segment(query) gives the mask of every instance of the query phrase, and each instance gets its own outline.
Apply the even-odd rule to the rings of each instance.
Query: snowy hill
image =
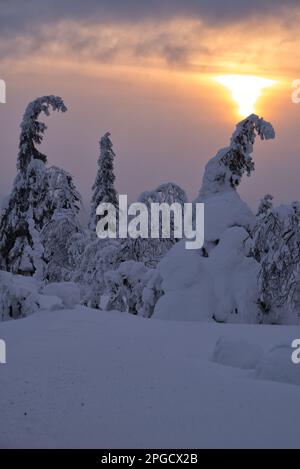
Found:
[[[300,422],[297,417],[300,410],[298,386],[277,381],[300,383],[300,367],[291,363],[288,347],[277,347],[274,353],[262,355],[276,345],[288,344],[299,335],[299,326],[280,326],[244,325],[147,320],[124,313],[113,312],[107,313],[81,307],[71,310],[63,310],[51,312],[39,312],[24,319],[0,323],[0,337],[7,342],[7,365],[0,365],[1,395],[1,408],[0,447],[170,447],[299,447]]]

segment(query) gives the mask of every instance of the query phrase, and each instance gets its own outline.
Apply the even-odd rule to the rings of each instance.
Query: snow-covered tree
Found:
[[[143,277],[146,273],[147,269],[143,263],[130,260],[121,263],[118,269],[109,271],[105,273],[105,277],[106,293],[109,299],[106,308],[109,310],[115,309],[121,311],[125,311],[137,314],[139,307],[138,300],[141,296],[136,290],[138,286],[142,281]]]
[[[153,269],[149,269],[141,262],[130,260],[121,263],[117,270],[105,272],[106,295],[109,297],[106,306],[107,310],[116,309],[120,311],[124,311],[145,317],[150,317],[153,313],[154,307],[158,299],[162,295],[161,278],[157,270]]]
[[[54,208],[49,200],[48,187],[48,176],[45,164],[48,158],[35,147],[42,142],[47,125],[37,119],[42,112],[47,116],[50,114],[50,109],[65,112],[66,108],[61,97],[51,96],[45,96],[36,99],[27,106],[21,125],[21,129],[17,167],[18,173],[15,179],[13,189],[2,214],[0,226],[0,257],[1,269],[26,275],[41,274],[43,267],[42,259],[43,255],[43,248],[40,238],[40,231],[51,219],[54,212]]]
[[[170,204],[177,202],[182,205],[187,202],[187,197],[185,191],[181,187],[176,184],[172,182],[167,182],[169,183],[164,183],[159,186],[155,189],[151,191],[147,191],[142,193],[139,197],[139,202],[142,202],[149,206],[152,203],[166,203]]]
[[[239,184],[244,173],[249,176],[254,169],[254,163],[251,155],[253,151],[253,146],[257,135],[263,140],[273,139],[276,136],[272,125],[256,115],[253,114],[237,124],[235,131],[232,136],[229,147],[220,150],[215,157],[210,160],[206,166],[199,197],[202,199],[206,197],[210,194],[227,191],[230,189],[235,189]]]
[[[71,279],[72,273],[78,265],[78,259],[80,252],[77,254],[74,249],[79,237],[77,236],[82,235],[82,230],[77,217],[71,209],[61,209],[55,211],[51,220],[44,228],[41,233],[41,239],[44,249],[43,257],[45,264],[43,276],[44,280],[51,282],[68,281]]]
[[[260,312],[257,305],[258,289],[256,279],[260,265],[252,258],[248,257],[249,249],[245,244],[255,217],[251,210],[240,197],[236,189],[244,173],[250,175],[255,167],[251,156],[255,139],[257,135],[264,139],[274,138],[275,134],[272,125],[255,115],[251,115],[238,124],[228,147],[220,150],[206,165],[201,188],[195,203],[205,203],[205,244],[200,251],[187,251],[183,242],[176,243],[160,262],[157,269],[161,272],[164,295],[155,305],[154,316],[160,318],[180,318],[184,319],[209,318],[225,321],[239,321],[256,322]]]
[[[254,216],[248,205],[240,198],[237,188],[244,174],[250,175],[254,168],[254,163],[252,157],[253,148],[256,137],[267,140],[275,137],[275,133],[272,125],[253,114],[236,125],[236,128],[231,138],[230,145],[218,151],[216,155],[207,162],[205,169],[200,190],[195,202],[205,203],[205,241],[202,251],[202,255],[208,256],[211,251],[219,242],[222,234],[226,228],[234,226],[242,226],[248,231],[253,221]]]
[[[272,204],[273,196],[270,194],[266,194],[261,200],[258,208],[257,215],[258,216],[262,215],[266,215],[273,207],[273,202]]]
[[[79,244],[83,236],[83,232],[78,217],[79,210],[82,202],[81,197],[75,186],[71,175],[62,169],[54,166],[47,170],[48,178],[48,189],[49,205],[54,212],[50,221],[44,227],[41,232],[41,239],[44,249],[43,259],[45,263],[43,276],[44,280],[53,282],[70,280],[73,270],[77,267],[82,250]]]
[[[100,155],[98,161],[98,169],[96,178],[92,190],[91,209],[89,227],[92,231],[95,231],[99,216],[95,214],[99,204],[104,202],[113,204],[117,209],[118,205],[118,200],[117,193],[114,186],[115,179],[114,170],[114,160],[115,154],[113,150],[113,145],[110,138],[111,133],[107,132],[100,140]]]
[[[141,238],[133,239],[128,239],[127,243],[132,254],[132,260],[144,262],[147,267],[155,267],[159,261],[166,253],[178,240],[174,236],[174,218],[171,211],[170,224],[170,238],[164,238],[162,235],[161,225],[159,228],[159,238],[155,239],[150,238],[145,239]],[[183,207],[187,200],[185,191],[175,183],[170,182],[162,184],[152,191],[143,192],[139,197],[138,202],[144,203],[147,206],[149,214],[151,210],[151,204],[154,203],[160,204],[165,203],[170,206],[174,203],[179,203]],[[149,234],[151,230],[151,221],[149,216]]]
[[[177,240],[171,237],[171,239],[143,239],[139,238],[135,239],[128,238],[124,239],[106,239],[108,240],[95,239],[88,240],[81,259],[80,267],[72,279],[81,284],[83,302],[93,307],[100,308],[101,304],[101,299],[104,295],[111,296],[112,287],[109,279],[105,279],[105,275],[107,271],[111,271],[110,278],[113,276],[112,272],[116,271],[124,262],[133,261],[137,264],[144,263],[147,268],[156,266],[159,261],[167,251]],[[186,196],[184,191],[180,187],[173,183],[167,183],[160,186],[155,190],[141,194],[139,201],[144,203],[149,207],[152,202],[160,203],[165,202],[171,204],[175,202],[182,204],[186,201]],[[110,303],[115,305],[115,300]],[[152,311],[149,305],[148,310]],[[150,314],[150,312],[144,314]]]
[[[72,211],[76,215],[78,214],[82,204],[82,201],[80,193],[77,190],[74,184],[72,176],[67,172],[61,168],[54,166],[47,168],[48,184],[48,198],[50,207],[52,211],[59,209],[67,209]]]
[[[97,308],[101,308],[101,298],[105,293],[106,290],[104,276],[107,271],[117,269],[121,262],[131,259],[130,249],[125,240],[118,240],[110,239],[104,240],[96,238],[91,238],[87,235],[85,248],[82,255],[80,265],[74,275],[73,280],[81,285],[81,295],[83,303],[92,307]]]
[[[298,202],[273,208],[271,204],[271,199],[269,195],[263,199],[252,232],[252,246],[251,253],[260,265],[260,269],[258,281],[260,294],[259,302],[263,315],[263,321],[268,322],[287,322],[300,315],[300,206]]]
[[[15,275],[8,272],[0,271],[0,322],[3,321],[22,318],[34,313],[40,308],[40,299],[38,293],[38,287],[33,278],[29,277],[24,278],[23,276]]]

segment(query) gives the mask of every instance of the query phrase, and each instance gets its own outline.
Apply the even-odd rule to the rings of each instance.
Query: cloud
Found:
[[[169,65],[184,65],[188,67],[215,67],[216,61],[245,63],[252,60],[259,54],[259,61],[268,65],[270,45],[273,51],[272,56],[286,49],[284,43],[288,44],[294,27],[299,16],[295,13],[295,8],[300,11],[298,0],[287,0],[284,4],[279,0],[254,0],[250,1],[232,0],[147,0],[42,0],[2,0],[0,22],[0,59],[14,60],[40,55],[50,57],[65,57],[69,59],[124,63],[163,62]],[[279,37],[282,44],[277,45],[278,31],[274,25],[280,25]]]
[[[58,22],[64,20],[72,20],[86,22],[99,22],[112,21],[116,22],[141,21],[152,19],[166,20],[184,16],[190,18],[203,20],[207,23],[216,24],[232,23],[246,19],[252,16],[256,17],[281,15],[286,14],[292,9],[299,6],[298,0],[258,0],[246,1],[234,0],[124,0],[32,0],[1,0],[1,6],[0,27],[1,35],[18,34],[41,25]]]

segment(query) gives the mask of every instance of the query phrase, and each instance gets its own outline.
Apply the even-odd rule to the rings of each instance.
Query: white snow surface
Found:
[[[232,366],[244,369],[252,369],[256,367],[261,360],[263,355],[263,351],[261,347],[257,344],[250,343],[244,340],[237,339],[233,340],[228,339],[223,337],[220,337],[217,342],[214,350],[212,359],[217,363],[224,364],[222,365]]]
[[[294,364],[290,358],[291,357],[290,350],[290,344],[287,343],[274,346],[270,351],[266,353],[262,360],[257,364],[255,371],[255,377],[261,379],[271,380],[281,382],[293,384],[300,385],[300,368]]]
[[[276,373],[283,377],[285,367],[292,366],[295,380],[299,385],[300,365],[290,365],[290,353],[269,350],[282,344],[289,344],[300,335],[299,326],[271,326],[149,320],[124,313],[99,311],[79,306],[72,310],[40,311],[26,318],[0,323],[0,337],[6,341],[8,363],[0,366],[0,413],[1,417],[0,436],[0,447],[24,448],[51,447],[144,448],[299,447],[300,415],[299,386],[274,381]],[[248,357],[261,347],[264,356],[258,359],[257,371],[249,370],[246,361],[238,368],[214,362],[212,358],[219,336],[223,339],[223,351],[241,354],[248,346]]]

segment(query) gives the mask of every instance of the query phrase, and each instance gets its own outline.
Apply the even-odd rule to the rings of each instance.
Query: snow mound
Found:
[[[246,256],[247,252],[247,239],[249,236],[246,230],[242,227],[233,227],[226,230],[220,239],[219,243],[211,252],[207,262],[207,268],[210,274],[208,278],[212,279],[212,286],[214,294],[214,309],[213,311],[214,319],[221,322],[257,323],[260,319],[260,311],[257,304],[257,300],[259,296],[257,281],[259,266],[257,262],[252,258]]]
[[[39,309],[38,292],[38,286],[32,277],[25,277],[18,275],[14,275],[8,272],[0,271],[0,321],[25,317],[33,313]]]
[[[58,297],[62,302],[64,307],[68,308],[72,308],[76,305],[80,303],[80,291],[76,283],[72,282],[62,282],[58,283],[54,282],[47,285],[43,288],[42,292],[44,295]]]
[[[177,243],[160,262],[157,268],[162,279],[162,289],[164,293],[156,304],[153,317],[172,320],[210,320],[214,319],[219,322],[255,323],[260,321],[260,311],[257,304],[257,300],[259,296],[257,287],[258,263],[252,258],[247,257],[247,240],[249,236],[244,227],[234,226],[226,230],[220,238],[218,243],[210,252],[208,257],[204,257],[196,250],[186,250],[184,241]]]
[[[158,266],[158,270],[162,276],[163,280],[163,287],[164,291],[176,291],[179,289],[183,289],[188,288],[194,284],[195,280],[199,278],[203,270],[202,259],[197,250],[186,250],[184,239],[174,245],[172,248],[161,261]]]
[[[165,293],[160,298],[156,304],[153,315],[154,318],[168,320],[181,320],[185,321],[194,320],[210,320],[212,316],[211,312],[213,310],[211,282],[209,277],[209,274],[205,268],[205,259],[199,255],[199,252],[194,250],[185,250],[185,241],[180,241],[167,253],[158,266],[158,272],[162,279],[162,289]]]
[[[75,291],[76,285],[60,284],[58,289],[45,287],[40,291],[40,285],[33,277],[17,275],[4,271],[0,271],[0,322],[12,319],[18,319],[26,317],[40,310],[51,311],[62,309],[66,307],[71,307],[78,302],[79,295]],[[56,293],[60,290],[60,294]]]
[[[194,285],[185,290],[177,291],[179,292],[172,291],[167,294],[162,296],[156,305],[153,316],[152,317],[163,320],[186,321],[211,321],[211,315],[210,313],[212,309],[211,295],[207,293],[205,285],[199,287],[199,285]],[[188,305],[187,302],[187,297],[188,299]]]
[[[254,378],[292,384],[300,385],[300,366],[293,363],[291,357],[293,349],[292,349],[290,344],[282,344],[274,347],[268,352],[264,356],[257,366],[254,373]]]
[[[257,344],[248,342],[243,340],[233,340],[220,337],[216,343],[212,358],[212,361],[223,365],[235,367],[245,369],[254,369],[263,355],[263,351],[261,347]]]
[[[40,309],[44,310],[53,311],[61,309],[65,308],[64,307],[64,305],[62,301],[59,297],[55,296],[45,295],[38,295],[38,301]]]

